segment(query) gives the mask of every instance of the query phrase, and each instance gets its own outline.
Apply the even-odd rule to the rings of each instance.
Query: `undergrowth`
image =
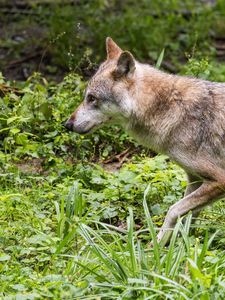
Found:
[[[73,171],[71,176],[56,177],[52,174],[45,176],[29,175],[18,172],[1,179],[0,209],[1,213],[0,228],[0,278],[1,282],[0,294],[3,299],[223,299],[225,292],[224,257],[223,245],[225,238],[223,230],[224,224],[223,214],[219,207],[213,209],[217,214],[217,226],[207,225],[208,220],[199,220],[195,230],[195,237],[190,234],[191,214],[186,219],[185,225],[179,220],[174,230],[169,247],[161,248],[156,241],[157,226],[161,226],[162,217],[168,204],[176,201],[181,194],[185,185],[183,173],[164,157],[158,156],[138,163],[130,163],[114,174],[108,173],[97,167],[82,170],[81,166],[72,167]],[[212,216],[213,211],[211,208],[206,215]],[[153,247],[148,246],[149,241],[153,241]]]
[[[35,158],[41,158],[44,166],[50,165],[53,166],[56,160],[66,156],[67,159],[83,159],[96,160],[96,157],[106,158],[115,153],[121,152],[128,147],[134,145],[134,142],[121,132],[120,128],[114,127],[107,131],[101,129],[93,135],[86,137],[69,133],[63,125],[78,104],[82,100],[85,84],[77,74],[72,73],[65,77],[64,81],[56,86],[50,84],[43,78],[39,74],[35,74],[31,77],[18,89],[5,82],[3,78],[0,78],[3,94],[0,100],[0,154],[4,162],[4,167],[8,157],[16,160],[24,157]],[[115,139],[116,135],[119,138]]]

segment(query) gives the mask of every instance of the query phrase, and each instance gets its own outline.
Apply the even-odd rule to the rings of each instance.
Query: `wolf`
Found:
[[[64,127],[79,134],[89,133],[107,123],[112,124],[119,124],[141,144],[156,152],[165,154],[184,169],[187,175],[188,184],[183,198],[169,208],[162,226],[157,236],[158,242],[165,244],[169,241],[170,236],[178,218],[183,216],[191,211],[194,216],[198,214],[200,210],[210,203],[223,197],[225,193],[225,84],[208,81],[190,77],[168,74],[149,65],[138,62],[129,51],[123,51],[109,36],[106,40],[107,59],[100,66],[96,73],[89,81],[83,101],[66,122]]]

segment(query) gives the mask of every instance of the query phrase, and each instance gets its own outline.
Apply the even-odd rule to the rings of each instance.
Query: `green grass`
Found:
[[[88,174],[86,180],[80,176],[80,166],[69,166],[73,178],[69,176],[56,177],[53,170],[47,176],[22,173],[18,171],[1,177],[0,211],[1,215],[0,226],[0,295],[2,299],[223,299],[225,294],[225,275],[224,271],[225,257],[223,246],[225,238],[223,206],[219,203],[202,214],[201,220],[190,230],[191,215],[187,216],[185,225],[179,220],[174,230],[170,245],[166,247],[159,246],[156,242],[157,227],[161,225],[163,215],[171,202],[176,201],[184,187],[183,173],[163,156],[157,157],[131,163],[125,166],[119,171],[113,174],[103,171],[100,167],[85,169]],[[121,175],[124,181],[118,186],[123,196],[122,187],[135,199],[116,199],[114,211],[108,209],[113,198],[106,189],[115,189],[113,182],[118,182]],[[135,190],[126,189],[129,184],[128,169],[138,183]],[[151,177],[147,180],[140,175],[141,168],[145,169]],[[170,199],[166,195],[166,190],[176,183],[177,187],[170,194]],[[100,176],[104,176],[105,182],[100,182]],[[213,213],[215,217],[212,224],[210,219]],[[154,199],[158,201],[158,206],[154,206]],[[148,246],[151,240],[154,247]],[[93,198],[96,193],[101,197]],[[116,201],[121,201],[117,208]]]

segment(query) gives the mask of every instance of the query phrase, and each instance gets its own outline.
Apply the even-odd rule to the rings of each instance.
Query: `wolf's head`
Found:
[[[67,129],[82,134],[87,133],[107,123],[126,123],[132,113],[133,107],[132,95],[134,78],[136,70],[136,63],[131,53],[127,51],[122,51],[111,38],[107,38],[106,41],[107,60],[101,64],[96,74],[91,79],[88,84],[83,101],[67,121],[65,125]]]

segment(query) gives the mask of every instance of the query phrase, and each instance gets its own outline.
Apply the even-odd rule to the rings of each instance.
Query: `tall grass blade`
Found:
[[[64,247],[66,246],[76,233],[77,229],[77,227],[76,227],[65,236],[58,246],[55,252],[55,255],[60,253],[63,248]]]
[[[200,254],[197,258],[197,265],[199,269],[201,269],[203,262],[205,256],[208,248],[208,231],[206,231],[203,244],[202,249]]]
[[[165,272],[166,276],[168,276],[170,272],[172,267],[174,267],[174,260],[173,258],[175,250],[175,244],[178,233],[180,229],[180,222],[177,222],[173,231],[173,233],[170,242],[168,252],[165,259]]]
[[[161,52],[157,60],[156,64],[156,68],[159,69],[162,63],[164,57],[165,49],[165,47]]]
[[[91,247],[91,249],[100,260],[110,272],[118,281],[127,282],[127,276],[126,271],[117,254],[100,236],[99,234],[86,225],[81,223],[79,231],[80,233],[88,243]],[[90,234],[94,236],[95,240],[99,242],[103,247],[100,247],[94,240],[91,236]],[[113,258],[112,258],[107,254],[110,253]]]
[[[151,187],[150,184],[149,184],[144,193],[143,205],[145,214],[147,219],[147,222],[148,226],[152,241],[153,252],[155,260],[155,265],[157,268],[160,273],[161,268],[160,259],[159,245],[158,245],[156,233],[148,207],[147,202],[147,196]]]
[[[190,213],[182,219],[186,220],[185,221],[185,225],[181,224],[180,228],[180,232],[182,237],[185,244],[187,253],[189,254],[190,248],[190,242],[189,235],[191,224],[192,218],[192,214]]]
[[[79,188],[79,184],[76,180],[70,190],[66,200],[66,208],[65,215],[66,219],[64,227],[64,237],[68,234],[69,228],[71,224],[73,221],[73,217],[76,216],[81,218],[82,216],[83,211],[82,196],[80,195]]]
[[[133,275],[134,277],[137,271],[137,262],[135,253],[134,236],[133,230],[134,226],[133,217],[133,212],[131,208],[129,208],[129,215],[127,219],[128,233],[128,249],[130,254],[132,270]]]

